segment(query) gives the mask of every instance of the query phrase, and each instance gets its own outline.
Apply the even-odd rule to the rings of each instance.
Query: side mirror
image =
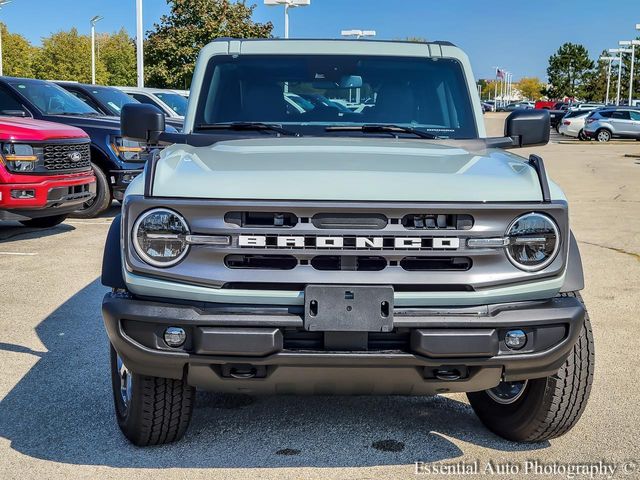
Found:
[[[129,139],[153,144],[158,143],[160,136],[165,130],[165,116],[163,112],[155,106],[147,104],[132,104],[125,104],[122,108],[120,121],[122,136]]]
[[[507,118],[505,122],[505,136],[512,138],[514,147],[519,147],[545,145],[549,142],[550,134],[550,118],[548,110],[536,109],[514,110]]]
[[[1,115],[26,118],[31,116],[25,111],[20,109],[14,110],[10,109],[8,110],[1,110],[0,113]]]

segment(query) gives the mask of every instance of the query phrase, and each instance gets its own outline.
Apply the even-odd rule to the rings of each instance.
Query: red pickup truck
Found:
[[[86,133],[80,129],[66,125],[26,118],[8,117],[0,116],[0,220],[18,220],[25,226],[38,227],[48,227],[56,225],[64,221],[68,214],[79,208],[85,203],[93,199],[96,191],[96,180],[91,166],[90,151],[90,140]]]

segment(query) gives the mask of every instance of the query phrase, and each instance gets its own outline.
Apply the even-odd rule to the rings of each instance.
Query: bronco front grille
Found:
[[[45,144],[43,147],[43,161],[45,169],[49,171],[56,172],[72,171],[88,169],[91,168],[90,145],[87,141],[86,143],[59,143]]]
[[[535,203],[493,204],[469,203],[428,203],[329,201],[215,200],[186,198],[173,200],[168,204],[166,198],[136,197],[126,204],[124,214],[129,232],[142,213],[156,207],[170,207],[184,217],[190,226],[189,252],[181,262],[169,268],[159,268],[146,264],[136,253],[129,240],[127,247],[127,263],[132,272],[183,283],[222,289],[303,291],[307,285],[389,285],[397,292],[470,292],[492,287],[549,278],[562,272],[564,264],[562,255],[544,272],[522,272],[510,262],[501,243],[469,244],[472,239],[502,239],[512,220],[525,213],[542,210],[556,220],[566,238],[568,227],[565,203],[545,204],[544,208]]]

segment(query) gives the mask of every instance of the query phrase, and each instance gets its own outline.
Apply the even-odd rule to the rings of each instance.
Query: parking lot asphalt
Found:
[[[293,478],[300,479],[414,479],[414,462],[479,463],[480,478],[488,462],[509,462],[523,469],[526,461],[570,463],[610,462],[619,466],[613,478],[640,478],[640,447],[637,439],[640,422],[640,358],[636,341],[640,336],[640,163],[624,154],[640,153],[640,144],[631,141],[607,145],[578,142],[560,144],[555,136],[551,145],[517,152],[524,155],[534,151],[544,156],[550,176],[563,187],[570,201],[571,222],[581,250],[586,278],[584,297],[592,318],[596,345],[596,373],[590,402],[578,426],[562,438],[537,444],[522,445],[504,441],[484,429],[462,395],[431,397],[263,397],[233,396],[199,392],[194,417],[185,438],[176,444],[144,449],[131,446],[119,432],[113,413],[106,340],[99,307],[105,290],[99,283],[102,245],[116,207],[100,219],[71,220],[55,228],[37,231],[0,221],[0,479],[180,478],[203,479]],[[499,134],[504,116],[488,113],[486,120],[491,134]]]

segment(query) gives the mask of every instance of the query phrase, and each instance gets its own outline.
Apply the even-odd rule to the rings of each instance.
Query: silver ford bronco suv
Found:
[[[511,441],[536,442],[560,436],[574,427],[586,406],[594,373],[594,346],[589,318],[578,292],[584,287],[580,255],[569,225],[567,201],[560,188],[547,178],[542,158],[515,156],[509,149],[548,143],[550,118],[545,110],[516,110],[506,120],[504,137],[487,138],[475,82],[467,55],[449,42],[420,43],[348,40],[221,40],[206,45],[197,61],[183,133],[165,133],[164,114],[148,104],[126,105],[122,113],[122,133],[131,140],[169,144],[130,185],[105,243],[102,283],[112,289],[103,300],[104,321],[111,345],[111,371],[117,421],[124,434],[136,445],[160,444],[180,439],[189,424],[196,389],[247,394],[324,394],[425,395],[465,392],[474,411],[490,430]]]

